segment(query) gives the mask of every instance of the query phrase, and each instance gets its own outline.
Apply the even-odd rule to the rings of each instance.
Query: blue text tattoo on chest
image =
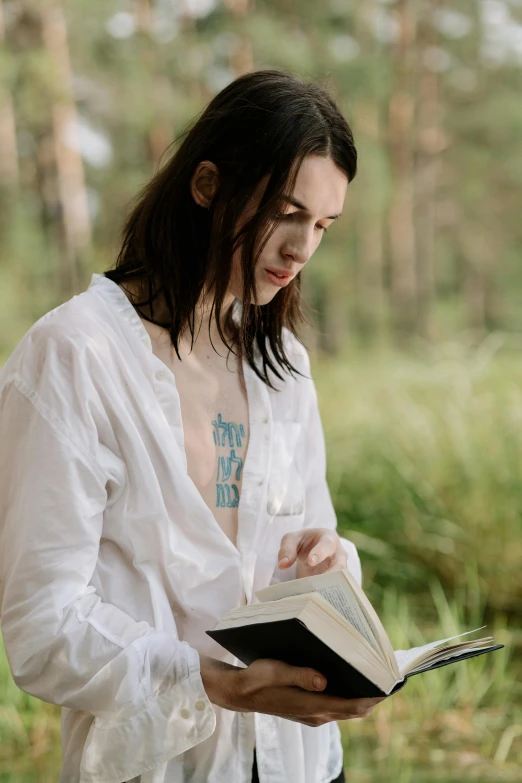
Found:
[[[242,448],[245,433],[243,425],[224,421],[220,412],[216,420],[212,420],[214,442],[219,448],[224,448],[228,455],[218,455],[216,493],[216,506],[233,508],[238,506],[240,496],[238,488],[234,482],[239,482],[243,465],[243,458],[236,453]]]

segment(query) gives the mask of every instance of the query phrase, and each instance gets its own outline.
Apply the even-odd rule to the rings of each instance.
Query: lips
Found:
[[[282,287],[288,284],[291,280],[292,276],[284,270],[279,269],[275,268],[266,268],[265,270],[270,281],[277,286]]]

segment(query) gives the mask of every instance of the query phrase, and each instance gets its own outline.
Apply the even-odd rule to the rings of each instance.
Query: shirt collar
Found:
[[[133,331],[140,340],[152,349],[150,337],[135,309],[126,295],[117,283],[101,274],[96,273],[92,274],[90,285],[88,289],[95,288],[111,305],[119,314]]]
[[[103,274],[97,273],[93,273],[91,277],[91,281],[88,288],[96,288],[112,305],[120,314],[132,329],[140,340],[151,347],[150,337],[138,314],[125,293],[118,284]],[[239,299],[235,299],[232,306],[231,316],[234,323],[239,326],[242,314],[242,303]]]

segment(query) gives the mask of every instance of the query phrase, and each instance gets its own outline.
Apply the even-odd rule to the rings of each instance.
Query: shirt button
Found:
[[[156,372],[156,378],[159,380],[163,380],[167,377],[167,373],[165,371],[161,370],[160,370]]]
[[[205,710],[205,706],[206,706],[205,702],[202,700],[198,700],[197,702],[196,700],[195,706],[196,710],[201,711]]]
[[[182,718],[187,719],[190,717],[190,713],[188,709],[184,708],[182,708],[180,712]]]

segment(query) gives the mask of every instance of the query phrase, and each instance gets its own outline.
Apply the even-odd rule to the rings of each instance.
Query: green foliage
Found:
[[[521,689],[513,669],[514,637],[499,615],[487,629],[505,648],[486,656],[412,677],[401,691],[377,707],[368,719],[341,723],[345,753],[345,768],[352,781],[378,783],[401,781],[428,783],[456,783],[465,780],[517,782],[522,758],[522,714]],[[437,609],[436,621],[425,631],[422,613],[415,617],[411,607],[411,594],[401,594],[391,587],[385,593],[380,615],[396,649],[403,649],[469,630],[468,618],[459,601],[447,602],[439,582],[431,580],[431,597]],[[477,623],[481,626],[480,609],[478,605],[474,607]]]
[[[61,763],[60,738],[60,708],[46,703],[32,697],[17,688],[12,679],[8,666],[2,641],[0,637],[0,783],[21,783],[25,782],[51,783],[59,778]]]
[[[493,361],[490,355],[495,348],[493,337],[476,351],[453,345],[424,355],[422,359],[357,356],[320,364],[315,374],[319,390],[327,399],[323,412],[329,456],[329,476],[340,527],[350,535],[368,559],[369,575],[377,573],[378,586],[392,585],[423,591],[427,572],[437,575],[451,592],[473,581],[491,609],[518,611],[522,597],[521,559],[522,447],[520,431],[522,363],[517,351],[508,352]]]

